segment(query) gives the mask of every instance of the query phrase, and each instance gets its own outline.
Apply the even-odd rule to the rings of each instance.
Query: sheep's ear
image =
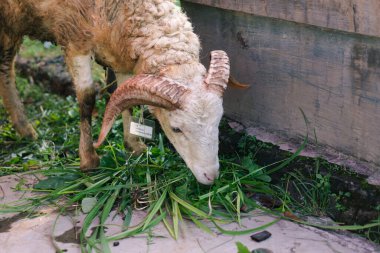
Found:
[[[229,59],[225,51],[217,50],[211,52],[211,57],[210,66],[206,77],[204,81],[207,88],[214,92],[220,96],[222,96],[227,86],[230,74],[230,66]]]
[[[118,87],[112,95],[107,105],[103,119],[101,131],[97,143],[93,144],[96,149],[101,145],[112,126],[115,119],[121,112],[135,105],[149,105],[166,109],[171,110],[182,108],[188,93],[190,93],[190,89],[178,83],[171,79],[159,76],[147,75],[138,75],[129,79],[120,85]]]

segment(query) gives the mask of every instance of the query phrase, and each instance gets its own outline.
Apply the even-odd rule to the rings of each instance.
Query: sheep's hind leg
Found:
[[[128,149],[132,150],[134,155],[138,156],[139,155],[145,151],[147,147],[146,146],[139,138],[130,134],[130,126],[132,118],[131,112],[130,110],[126,110],[122,112],[123,126],[124,146]],[[128,75],[116,74],[116,77],[118,85],[122,84],[124,81],[131,77],[132,76]]]
[[[23,137],[35,139],[37,138],[37,134],[32,126],[28,121],[27,117],[25,113],[23,103],[22,103],[15,85],[15,75],[14,64],[15,56],[21,44],[21,38],[16,39],[12,39],[6,35],[0,36],[0,95],[2,98],[4,106],[7,111],[11,116],[11,120],[17,132]]]
[[[93,142],[91,128],[91,123],[92,113],[95,103],[95,95],[96,97],[95,89],[92,78],[91,65],[91,55],[76,55],[74,56],[66,55],[66,59],[70,73],[72,75],[75,87],[80,110],[80,142],[79,146],[80,166],[82,171],[90,170],[99,166],[99,158],[93,146]]]

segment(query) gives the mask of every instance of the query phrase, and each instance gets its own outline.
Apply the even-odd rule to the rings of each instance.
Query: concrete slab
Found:
[[[276,253],[288,252],[295,253],[335,253],[339,252],[346,253],[365,253],[380,252],[379,246],[371,243],[355,235],[347,233],[341,234],[321,230],[285,221],[280,221],[266,230],[273,234],[270,238],[260,243],[252,241],[248,235],[238,236],[229,236],[223,235],[213,228],[214,234],[208,234],[200,230],[192,223],[186,221],[181,224],[180,237],[177,241],[171,238],[162,224],[154,228],[150,233],[121,240],[115,245],[111,241],[110,246],[113,253],[131,252],[136,253],[144,252],[157,253],[169,253],[173,252],[180,253],[198,253],[211,252],[226,253],[237,252],[236,242],[241,242],[251,250],[259,248],[264,248]],[[56,252],[57,247],[71,253],[81,252],[75,236],[75,227],[80,227],[84,217],[83,213],[73,216],[60,216],[51,208],[42,208],[40,216],[31,219],[19,216],[10,221],[10,215],[0,215],[0,252],[9,253],[45,253]],[[0,205],[27,196],[23,193],[11,190],[19,183],[19,178],[15,176],[0,177]],[[242,220],[243,225],[240,229],[254,228],[274,220],[274,218],[259,212],[254,212],[248,217]],[[113,220],[109,219],[107,234],[114,234],[120,232],[121,217],[116,216]],[[141,211],[135,211],[132,220],[132,224],[137,224],[146,214]],[[229,230],[239,229],[238,224],[230,224],[222,226]],[[33,177],[25,177],[26,183],[34,183]]]

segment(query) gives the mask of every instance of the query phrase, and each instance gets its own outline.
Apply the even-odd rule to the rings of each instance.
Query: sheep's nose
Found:
[[[211,185],[219,175],[219,163],[217,163],[210,166],[198,166],[190,167],[192,171],[198,182],[204,185]]]
[[[218,171],[214,171],[212,172],[208,172],[203,174],[205,180],[202,182],[206,185],[210,185],[214,183],[212,182],[214,182],[217,177],[218,179],[219,173]]]

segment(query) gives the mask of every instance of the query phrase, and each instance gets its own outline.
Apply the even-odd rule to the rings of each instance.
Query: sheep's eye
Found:
[[[175,133],[181,133],[182,131],[180,128],[174,127],[173,126],[172,131]]]

